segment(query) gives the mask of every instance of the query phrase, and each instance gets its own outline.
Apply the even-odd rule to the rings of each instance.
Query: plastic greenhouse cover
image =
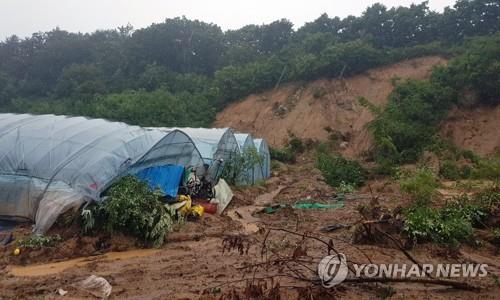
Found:
[[[175,127],[177,128],[159,128],[162,130],[170,130],[177,129],[187,134],[192,139],[204,160],[209,163],[215,159],[229,160],[234,154],[239,152],[239,146],[231,128],[181,128]]]
[[[242,133],[236,133],[234,135],[237,141],[237,142],[241,153],[245,149],[252,146],[255,146],[251,136],[250,134]]]
[[[270,154],[267,142],[263,139],[254,139],[254,143],[259,153],[263,155],[264,157],[263,166],[262,168],[263,178],[266,179],[270,177],[270,173],[271,163]]]
[[[99,201],[101,193],[115,180],[126,173],[157,165],[168,164],[195,165],[201,164],[201,157],[191,139],[180,131],[163,131],[143,128],[101,119],[89,119],[82,117],[71,117],[50,115],[0,114],[0,174],[1,180],[0,216],[11,216],[31,219],[36,221],[36,230],[42,232],[48,229],[56,219],[58,215],[69,207],[75,207],[91,199]]]
[[[251,148],[256,148],[253,141],[252,137],[250,134],[242,133],[239,133],[235,134],[236,141],[237,140],[240,151],[242,154],[246,149]],[[251,170],[247,170],[247,173],[244,181],[239,184],[253,184],[257,181],[262,179],[262,168],[260,165],[256,164]]]

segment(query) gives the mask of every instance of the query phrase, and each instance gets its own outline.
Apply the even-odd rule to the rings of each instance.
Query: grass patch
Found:
[[[419,202],[427,203],[432,200],[436,190],[439,186],[438,178],[431,170],[424,168],[419,170],[412,176],[403,176],[400,180],[400,186],[402,191],[409,195],[415,200]]]

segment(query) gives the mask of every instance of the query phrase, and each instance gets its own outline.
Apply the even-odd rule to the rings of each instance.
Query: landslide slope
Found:
[[[343,148],[343,154],[352,157],[356,157],[371,146],[371,137],[364,126],[374,118],[371,113],[357,102],[358,97],[364,97],[376,105],[384,105],[393,88],[394,79],[424,79],[429,75],[433,67],[446,63],[446,59],[438,56],[431,56],[410,60],[370,70],[355,76],[343,79],[322,79],[305,83],[298,82],[285,84],[275,89],[258,94],[253,94],[240,101],[234,103],[218,114],[213,125],[218,127],[229,126],[239,131],[252,133],[253,135],[266,138],[272,146],[282,146],[286,141],[290,132],[303,139],[326,140],[330,134],[324,129],[328,127],[341,133],[347,141]]]

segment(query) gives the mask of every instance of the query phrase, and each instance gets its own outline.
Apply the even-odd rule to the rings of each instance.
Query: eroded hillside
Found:
[[[317,140],[327,139],[329,134],[325,129],[329,127],[341,133],[347,142],[342,153],[348,156],[356,156],[369,148],[371,142],[371,138],[365,127],[366,123],[372,120],[372,114],[358,103],[357,98],[364,97],[376,105],[384,105],[393,88],[394,81],[398,79],[423,79],[428,76],[433,67],[446,63],[446,59],[436,56],[418,58],[371,70],[359,75],[344,79],[326,79],[305,83],[296,83],[288,84],[261,94],[250,95],[245,99],[231,105],[217,115],[214,126],[228,126],[240,131],[249,132],[257,136],[264,136],[272,146],[279,146],[285,143],[290,132],[301,138],[309,138]]]
[[[496,153],[500,150],[500,107],[482,107],[471,109],[453,109],[450,113],[448,118],[443,125],[441,129],[441,136],[448,138],[456,145],[460,148],[472,150],[481,155],[488,155]]]

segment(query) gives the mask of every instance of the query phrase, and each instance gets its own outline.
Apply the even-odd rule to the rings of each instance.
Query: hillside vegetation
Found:
[[[103,30],[88,34],[70,33],[59,29],[37,33],[24,39],[13,36],[0,43],[0,107],[1,111],[83,115],[108,118],[140,125],[189,126],[206,126],[212,122],[216,112],[228,104],[252,93],[263,91],[286,82],[355,75],[372,68],[412,58],[436,54],[455,55],[463,53],[463,42],[474,36],[491,36],[500,29],[500,4],[496,1],[474,0],[460,0],[442,13],[431,12],[426,2],[408,7],[388,8],[380,4],[369,6],[360,17],[332,18],[326,14],[294,31],[292,22],[282,19],[266,25],[249,25],[237,30],[223,32],[217,25],[184,18],[176,18],[138,30],[126,26],[113,30]],[[478,85],[496,71],[493,64],[489,73],[467,77],[441,76],[442,80],[463,87],[465,81]],[[485,91],[495,90],[495,81],[479,88]],[[457,64],[451,73],[459,75],[466,66]]]

